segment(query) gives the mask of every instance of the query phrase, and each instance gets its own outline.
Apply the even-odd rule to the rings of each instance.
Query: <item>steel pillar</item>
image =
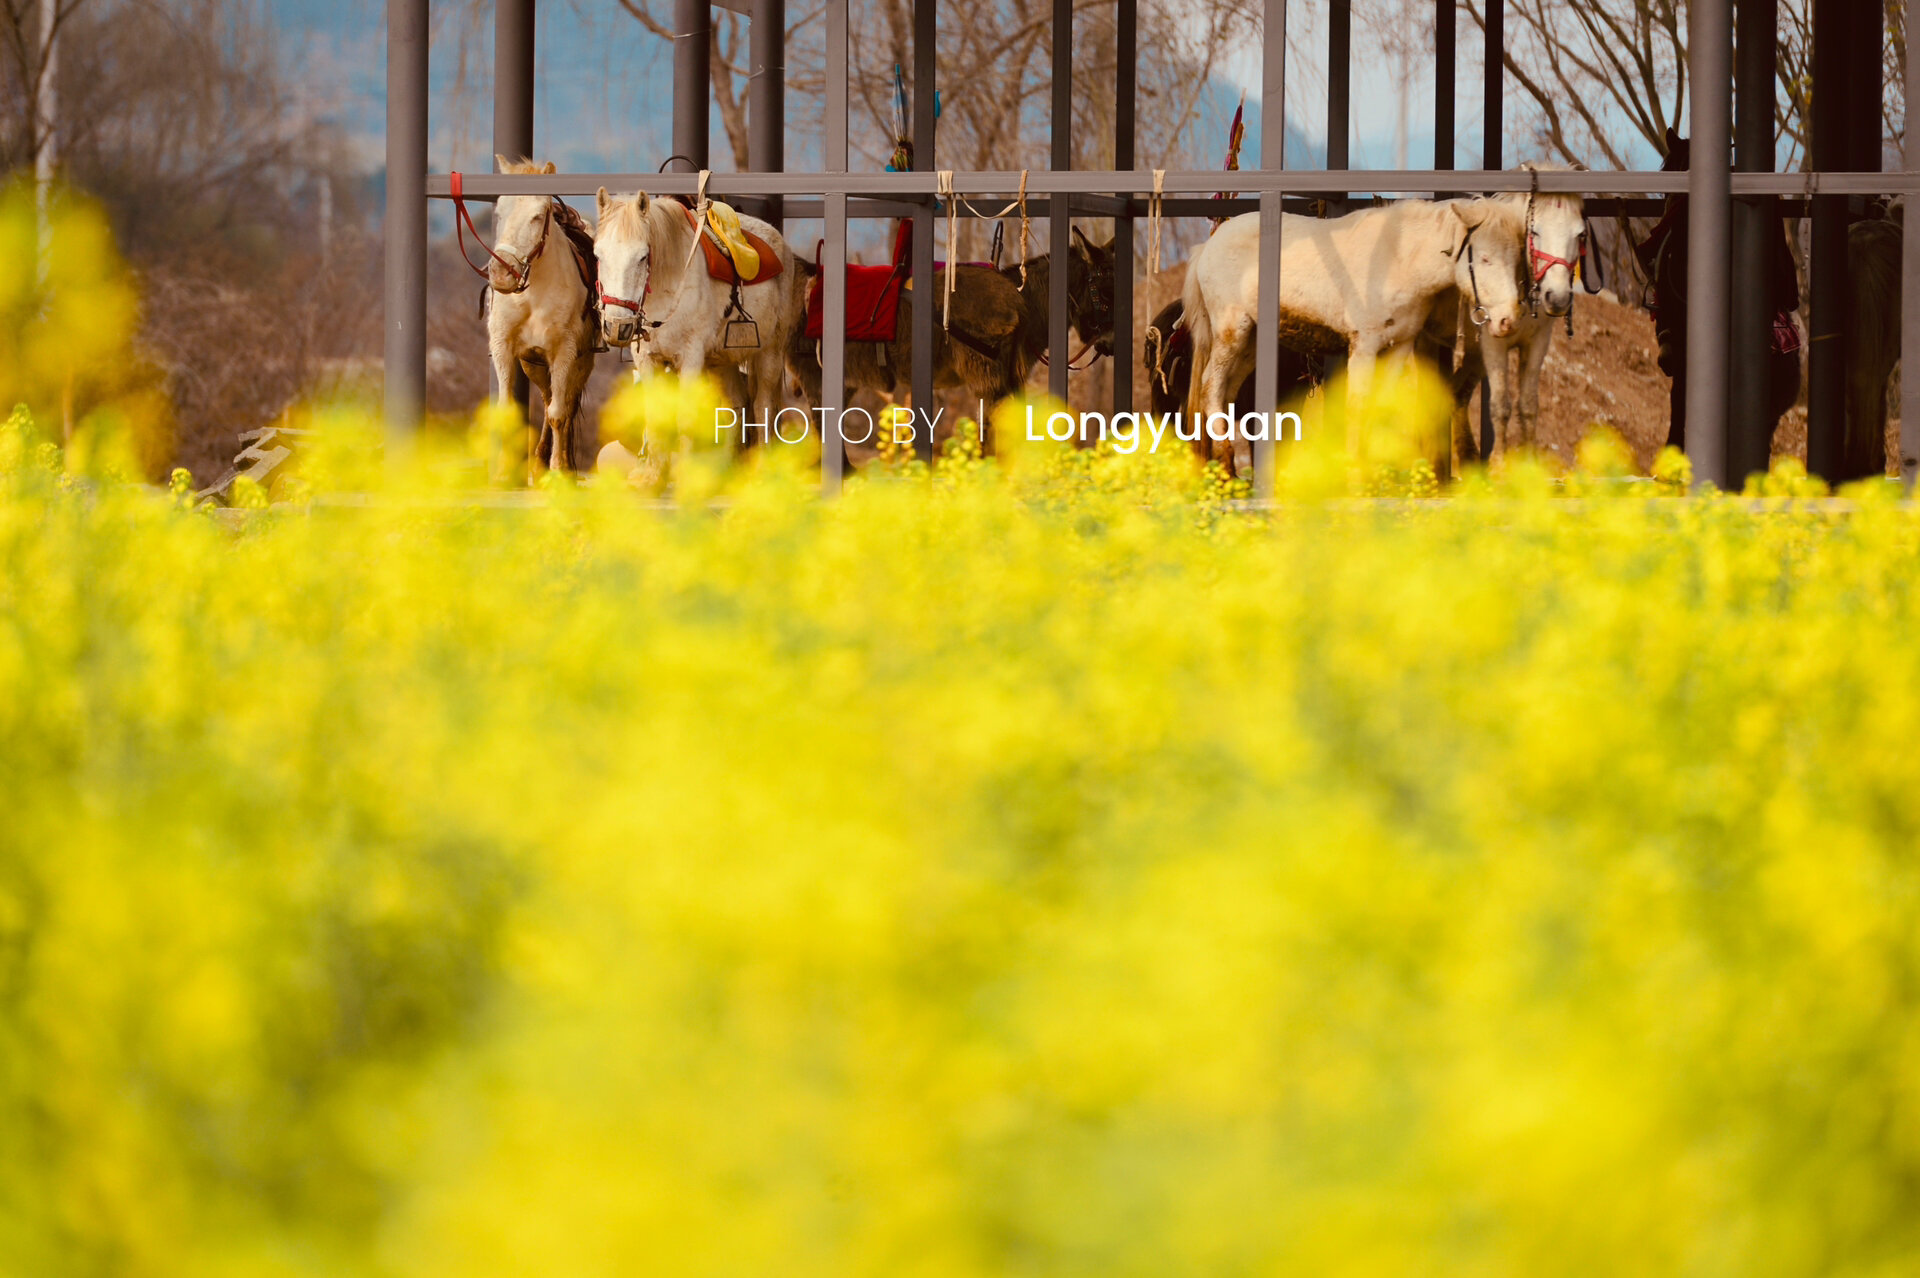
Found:
[[[1272,416],[1279,402],[1278,363],[1279,300],[1281,263],[1282,193],[1276,190],[1261,192],[1259,212],[1260,236],[1255,334],[1257,339],[1255,374],[1256,409]],[[1261,169],[1270,173],[1285,169],[1285,89],[1287,0],[1264,0],[1262,47]],[[1256,498],[1269,499],[1275,494],[1277,421],[1270,421],[1266,439],[1253,441],[1253,491]]]
[[[495,0],[493,154],[510,158],[534,158],[535,0]],[[524,372],[516,369],[508,392],[524,414],[530,410],[530,384]],[[490,366],[490,382],[495,376]]]
[[[913,438],[915,454],[928,462],[933,456],[930,419],[935,405],[933,382],[936,308],[944,296],[943,281],[935,274],[935,207],[930,201],[915,212],[912,254],[913,288],[911,396],[917,418]],[[913,0],[913,83],[912,116],[914,168],[919,171],[937,171],[935,113],[937,18],[938,0]],[[956,263],[948,262],[946,270],[956,269]]]
[[[1920,465],[1920,220],[1908,222],[1902,240],[1901,338],[1900,457],[1902,479],[1911,488]],[[1905,100],[1909,103],[1920,102],[1920,60],[1909,47],[1905,68]],[[1920,174],[1920,138],[1909,133],[1904,140],[1903,168],[1908,175]]]
[[[674,0],[673,93],[673,152],[689,161],[694,171],[710,168],[709,142],[711,34],[711,13],[708,0]]]
[[[1049,393],[1065,402],[1069,394],[1069,298],[1072,210],[1071,197],[1061,194],[1049,198]],[[1054,0],[1052,20],[1051,171],[1064,172],[1073,169],[1071,151],[1073,11],[1072,0]]]
[[[384,227],[384,415],[390,435],[409,439],[420,425],[425,401],[427,212],[425,183],[428,158],[428,17],[426,0],[387,0],[387,40],[386,203]]]
[[[785,0],[753,0],[750,21],[750,65],[748,119],[748,167],[755,172],[784,172],[785,77]],[[765,200],[765,219],[777,229],[783,229],[782,198],[776,195]]]
[[[1783,233],[1776,197],[1747,197],[1732,205],[1732,242],[1733,263],[1728,400],[1727,476],[1729,485],[1739,486],[1748,474],[1768,470],[1775,419],[1771,417],[1770,354],[1774,306],[1772,266]],[[1773,172],[1775,163],[1775,59],[1778,0],[1737,0],[1735,166],[1741,172]]]
[[[1457,40],[1457,0],[1435,0],[1435,43],[1434,166],[1435,170],[1451,170],[1455,163]]]
[[[1504,168],[1503,146],[1504,132],[1504,0],[1485,0],[1484,17],[1483,154],[1482,169],[1499,170]],[[1483,460],[1491,457],[1494,441],[1489,387],[1483,379],[1481,386],[1481,406],[1480,455]]]
[[[820,264],[823,295],[822,382],[820,423],[822,430],[822,489],[828,496],[840,492],[844,471],[844,436],[840,410],[845,407],[845,361],[847,197],[844,192],[824,195],[824,237]],[[825,112],[821,168],[828,173],[846,173],[848,166],[848,99],[847,0],[825,0]]]
[[[1689,250],[1686,391],[1687,433],[1695,481],[1725,488],[1728,482],[1727,417],[1730,256],[1731,0],[1692,0],[1689,31],[1690,92]]]
[[[1812,199],[1809,273],[1808,470],[1833,481],[1848,477],[1845,459],[1844,314],[1847,298],[1845,271],[1847,217],[1845,196],[1817,195]],[[1846,53],[1850,0],[1813,0],[1813,99],[1809,159],[1814,170],[1843,170],[1846,166]]]
[[[1112,378],[1112,412],[1117,413],[1133,410],[1133,377],[1135,342],[1134,311],[1134,219],[1129,211],[1115,216],[1113,250],[1115,255],[1114,348],[1110,362]],[[1129,172],[1135,165],[1137,65],[1137,0],[1116,0],[1115,170]]]
[[[1328,46],[1328,84],[1326,130],[1327,136],[1327,168],[1331,171],[1350,170],[1352,0],[1330,0]]]

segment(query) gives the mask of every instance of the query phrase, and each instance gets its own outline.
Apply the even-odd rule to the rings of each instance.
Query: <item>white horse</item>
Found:
[[[493,295],[488,317],[489,346],[501,403],[510,402],[515,372],[522,370],[541,392],[545,408],[537,461],[562,472],[575,469],[574,428],[581,395],[593,369],[597,333],[593,298],[567,229],[570,220],[584,232],[584,219],[552,196],[508,196],[499,198],[494,209],[495,240],[486,272]],[[539,174],[556,172],[553,163],[512,162],[497,156],[502,173]]]
[[[1509,193],[1496,198],[1525,220],[1528,285],[1527,305],[1510,333],[1500,334],[1487,327],[1464,326],[1461,365],[1455,379],[1457,398],[1453,428],[1455,446],[1463,460],[1474,455],[1476,442],[1466,408],[1471,389],[1485,376],[1493,435],[1492,462],[1502,458],[1510,444],[1529,449],[1535,444],[1541,375],[1557,322],[1571,325],[1576,265],[1582,263],[1588,247],[1583,202],[1577,194]],[[1567,170],[1560,166],[1531,163],[1521,165],[1523,171]],[[1510,355],[1519,354],[1518,391],[1515,395]]]
[[[740,224],[775,250],[783,269],[774,278],[740,287],[740,304],[753,323],[744,325],[731,310],[732,285],[711,277],[685,205],[639,192],[630,197],[612,197],[604,187],[598,190],[595,241],[603,310],[602,331],[610,345],[633,344],[636,379],[665,366],[688,378],[709,371],[749,410],[749,422],[777,427],[776,417],[786,405],[786,349],[800,318],[804,286],[788,243],[770,224],[743,214]],[[741,370],[745,373],[744,395],[738,391]]]
[[[1387,354],[1404,363],[1437,306],[1456,293],[1470,301],[1473,322],[1503,337],[1512,332],[1521,311],[1524,222],[1518,213],[1495,201],[1476,199],[1443,202],[1407,201],[1328,219],[1283,214],[1281,233],[1281,335],[1305,336],[1313,343],[1347,351],[1350,401],[1357,403],[1370,387],[1378,358]],[[1194,350],[1188,413],[1199,421],[1222,411],[1255,365],[1254,331],[1258,290],[1259,213],[1229,218],[1191,259],[1182,299]],[[1365,450],[1362,413],[1349,414],[1349,449],[1357,456]],[[1231,461],[1236,470],[1249,464],[1250,448],[1236,440]]]

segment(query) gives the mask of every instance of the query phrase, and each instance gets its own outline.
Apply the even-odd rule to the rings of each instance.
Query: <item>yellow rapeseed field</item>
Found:
[[[125,436],[147,410],[103,393],[57,447],[60,388],[123,351],[125,332],[87,348],[92,308],[42,305],[18,272],[0,277],[1,391],[25,404],[0,430],[0,1274],[29,1276],[963,1276],[1910,1275],[1920,1268],[1919,514],[1876,485],[1847,507],[1649,496],[1602,441],[1564,486],[1525,465],[1438,502],[1324,501],[1359,487],[1420,491],[1415,465],[1354,478],[1338,455],[1300,448],[1276,511],[1237,511],[1177,459],[1005,449],[1000,459],[877,468],[829,503],[780,452],[741,468],[689,447],[665,509],[618,485],[555,486],[523,506],[476,504],[507,431],[487,414],[460,445],[389,458],[356,413],[317,414],[320,441],[278,504],[220,518],[129,479]],[[118,284],[101,236],[71,232],[93,255],[56,280]],[[673,410],[659,389],[614,410],[615,432]],[[1419,414],[1418,386],[1376,406],[1383,421]]]

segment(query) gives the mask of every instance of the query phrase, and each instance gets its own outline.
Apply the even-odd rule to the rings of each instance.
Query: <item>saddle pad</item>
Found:
[[[897,315],[904,275],[891,266],[849,264],[847,268],[846,339],[850,341],[892,342],[897,334]],[[806,337],[818,340],[824,335],[824,296],[820,278],[816,276],[810,283],[806,315]]]
[[[593,234],[580,213],[562,202],[556,202],[554,216],[572,253],[583,284],[588,295],[583,318],[597,322],[599,309]]]
[[[736,279],[743,285],[757,284],[777,277],[783,269],[779,256],[763,239],[742,227],[738,227],[738,234],[744,242],[742,249],[757,255],[757,269],[749,276],[740,269],[733,254],[719,241],[710,224],[706,231],[701,230],[693,210],[682,203],[683,211],[696,231],[710,277],[720,282],[733,283]]]

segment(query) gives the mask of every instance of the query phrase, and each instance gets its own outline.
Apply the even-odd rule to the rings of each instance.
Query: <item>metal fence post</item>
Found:
[[[1776,197],[1762,196],[1737,200],[1732,207],[1733,272],[1729,338],[1731,344],[1728,392],[1727,476],[1729,484],[1741,484],[1747,474],[1768,469],[1774,420],[1768,416],[1772,398],[1769,371],[1773,298],[1771,262],[1780,245],[1782,230]],[[1774,167],[1775,91],[1775,36],[1778,0],[1738,0],[1735,91],[1735,167],[1742,172],[1772,172]]]
[[[533,158],[534,142],[535,0],[495,0],[495,48],[494,73],[493,150],[497,156]],[[524,415],[530,411],[530,383],[524,371],[516,369],[507,393]],[[492,383],[497,376],[489,361],[489,379]],[[496,396],[501,388],[493,386]]]
[[[1730,217],[1731,47],[1730,0],[1692,0],[1689,37],[1690,89],[1689,250],[1686,391],[1687,431],[1696,484],[1727,485],[1727,418],[1730,255],[1728,242]]]
[[[785,80],[785,0],[753,0],[750,21],[750,61],[748,127],[748,167],[755,172],[784,172]],[[783,229],[782,197],[775,195],[765,198],[765,220],[778,229]]]
[[[1071,243],[1071,200],[1066,194],[1057,192],[1048,196],[1049,240],[1049,392],[1063,401],[1069,396],[1070,359],[1068,310]],[[1072,170],[1071,142],[1073,13],[1072,0],[1053,0],[1052,25],[1051,171],[1064,172]]]
[[[384,229],[384,415],[390,436],[410,437],[420,426],[425,402],[427,210],[425,181],[428,158],[428,20],[426,0],[387,0],[387,40],[386,201]]]
[[[1483,150],[1483,170],[1495,171],[1504,169],[1504,0],[1485,0],[1484,17]],[[1480,455],[1483,461],[1491,457],[1494,441],[1490,388],[1484,377],[1481,383]]]
[[[1127,211],[1115,216],[1113,245],[1115,278],[1113,354],[1110,361],[1112,378],[1112,409],[1115,414],[1133,410],[1133,379],[1135,343],[1135,292],[1134,221],[1130,196]],[[1125,173],[1135,169],[1135,149],[1137,68],[1137,0],[1116,0],[1115,170]]]
[[[675,0],[673,62],[673,152],[689,160],[694,171],[709,168],[709,89],[711,42],[711,13],[708,0]]]
[[[844,434],[841,412],[845,407],[845,372],[847,195],[843,192],[827,192],[824,197],[824,239],[820,263],[823,310],[821,409],[819,424],[822,431],[822,490],[831,497],[841,491],[844,471]],[[847,0],[827,0],[825,9],[826,29],[825,113],[822,162],[824,173],[846,173],[848,166],[848,97]]]
[[[1920,219],[1908,218],[1904,227],[1902,241],[1900,444],[1901,476],[1910,489],[1920,466]],[[1905,98],[1908,103],[1920,102],[1920,58],[1909,48],[1905,69]],[[1920,173],[1920,139],[1909,134],[1905,137],[1902,167],[1911,180]]]
[[[910,320],[912,327],[911,397],[916,419],[913,434],[914,451],[922,460],[931,461],[933,450],[931,418],[935,403],[934,382],[935,308],[944,291],[935,271],[935,207],[930,201],[915,211],[913,218],[912,266],[914,285]],[[915,171],[937,170],[935,126],[936,50],[938,0],[913,0],[913,68],[912,139]],[[946,270],[956,270],[957,262],[947,262]]]
[[[1260,233],[1256,323],[1255,409],[1270,416],[1266,439],[1253,441],[1253,489],[1255,497],[1269,500],[1275,492],[1278,385],[1278,349],[1282,211],[1281,191],[1261,191],[1259,213]],[[1285,166],[1285,85],[1287,0],[1265,0],[1262,41],[1261,168],[1267,172],[1281,172]]]

